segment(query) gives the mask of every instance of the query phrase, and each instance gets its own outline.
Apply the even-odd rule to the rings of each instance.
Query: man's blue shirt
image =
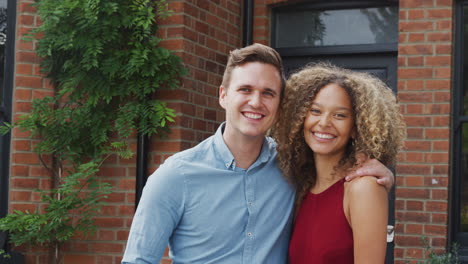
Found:
[[[193,148],[173,155],[150,176],[144,190],[133,221],[122,263],[158,263],[168,242],[170,246],[170,255],[174,264],[191,263],[207,264],[211,263],[256,264],[286,264],[292,220],[291,212],[293,207],[294,193],[291,187],[283,178],[276,164],[276,143],[270,138],[265,138],[259,157],[247,170],[236,167],[235,160],[224,141],[222,135],[223,124],[215,134]]]

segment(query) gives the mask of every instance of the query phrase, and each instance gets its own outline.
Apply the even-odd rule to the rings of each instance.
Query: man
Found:
[[[219,127],[216,134],[205,140],[195,147],[171,156],[148,180],[134,218],[122,263],[158,263],[168,242],[170,246],[170,254],[174,264],[189,263],[236,263],[255,264],[259,263],[282,264],[286,263],[292,218],[294,192],[289,184],[285,181],[276,165],[276,144],[272,139],[264,136],[274,123],[285,84],[281,59],[278,53],[271,48],[257,43],[231,52],[220,88],[219,103],[226,111],[226,122]],[[393,175],[381,164],[376,161],[370,161],[357,175],[375,175],[386,176],[381,180],[392,186]]]

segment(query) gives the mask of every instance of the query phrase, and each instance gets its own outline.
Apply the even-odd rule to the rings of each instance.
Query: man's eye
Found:
[[[320,110],[318,109],[312,109],[309,111],[313,114],[320,114]]]

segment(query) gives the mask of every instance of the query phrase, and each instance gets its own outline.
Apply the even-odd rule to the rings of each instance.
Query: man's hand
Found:
[[[377,182],[385,187],[388,193],[389,192],[394,183],[394,176],[392,172],[385,166],[382,163],[375,159],[368,159],[365,155],[361,154],[357,154],[356,157],[358,165],[356,169],[352,171],[346,176],[346,180],[350,181],[357,177],[366,176],[373,176],[377,178]]]

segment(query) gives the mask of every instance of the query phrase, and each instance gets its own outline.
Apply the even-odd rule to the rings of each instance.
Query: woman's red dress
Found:
[[[354,264],[353,249],[353,237],[352,230],[345,216],[343,208],[344,182],[344,178],[335,183],[324,191],[318,194],[308,193],[301,204],[294,226],[289,248],[289,252],[290,264]]]

